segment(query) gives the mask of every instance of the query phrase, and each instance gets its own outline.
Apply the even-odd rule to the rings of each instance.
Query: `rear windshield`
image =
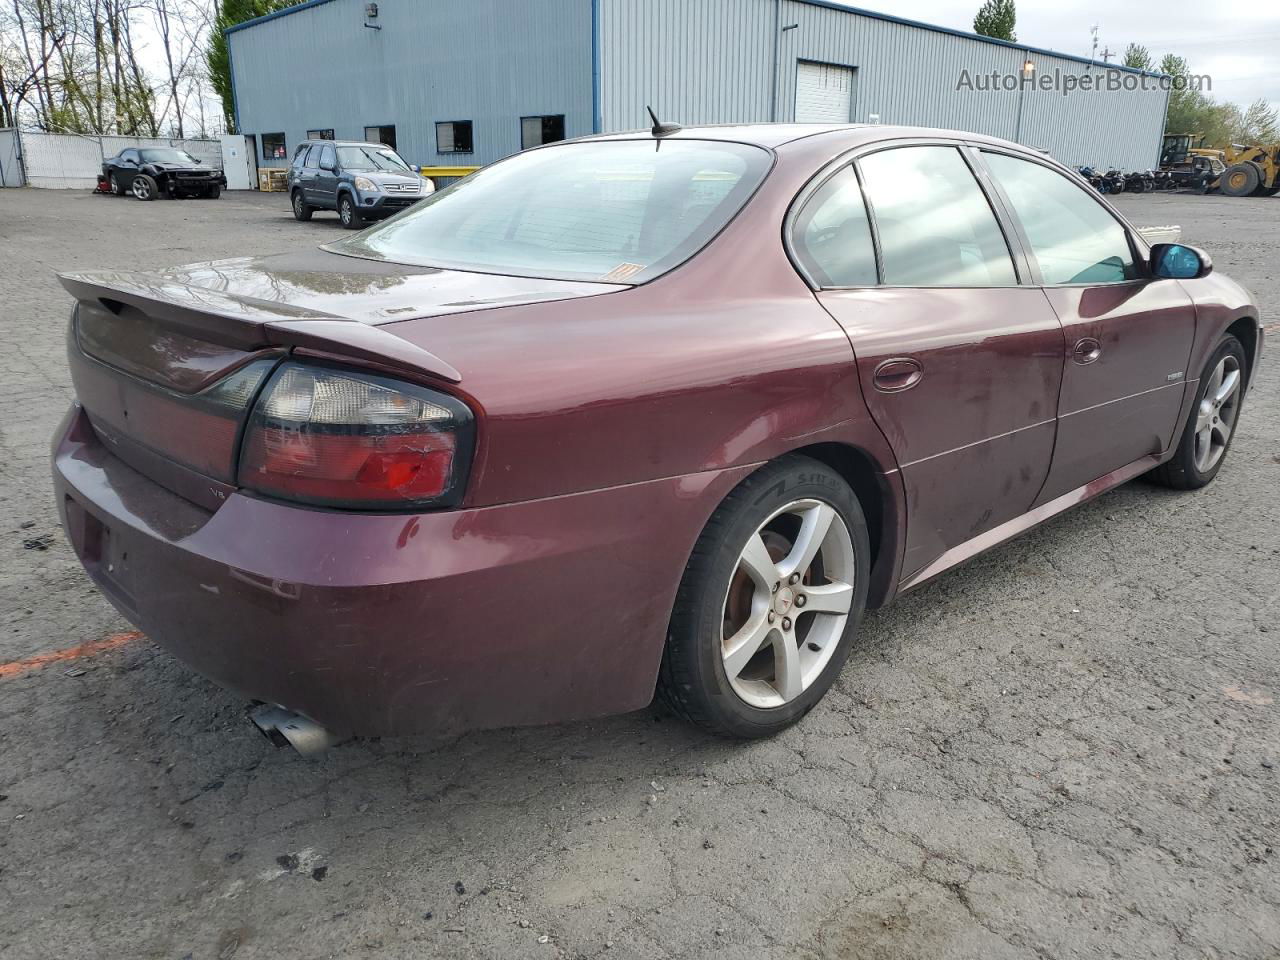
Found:
[[[768,172],[772,155],[758,147],[722,141],[644,140],[582,142],[528,151],[480,170],[385,222],[327,246],[332,252],[401,263],[527,276],[632,283],[645,281],[677,265],[698,250],[737,212]]]
[[[411,172],[409,166],[393,151],[388,148],[378,148],[370,146],[338,146],[337,153],[340,166],[343,170],[354,171],[358,170]]]

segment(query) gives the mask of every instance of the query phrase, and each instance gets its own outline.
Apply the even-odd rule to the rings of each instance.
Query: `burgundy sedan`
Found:
[[[898,127],[757,125],[613,134],[537,148],[488,167],[390,220],[316,250],[151,272],[73,274],[62,279],[75,300],[68,350],[77,398],[54,442],[56,497],[67,533],[89,574],[126,617],[201,674],[341,735],[438,732],[596,716],[644,707],[658,690],[679,714],[717,733],[768,736],[805,715],[830,687],[857,641],[862,613],[1085,500],[1140,475],[1183,490],[1207,485],[1221,468],[1263,345],[1257,307],[1196,248],[1147,243],[1125,219],[1061,164],[1016,144],[965,133]]]

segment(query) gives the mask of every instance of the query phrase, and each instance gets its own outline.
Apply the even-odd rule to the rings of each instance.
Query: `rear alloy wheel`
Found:
[[[722,735],[751,738],[773,735],[803,717],[825,694],[845,661],[865,607],[869,546],[864,514],[854,493],[837,473],[819,462],[795,455],[765,467],[739,485],[711,518],[693,553],[677,596],[660,677],[660,695],[676,712],[692,722]]]
[[[344,193],[340,198],[338,204],[338,211],[341,223],[346,229],[358,229],[363,226],[363,222],[353,200],[352,195]]]
[[[109,177],[109,185],[111,194],[115,196],[124,196],[124,190],[121,186],[117,177],[113,172]]]
[[[306,204],[301,190],[295,190],[291,198],[293,213],[296,220],[304,222],[311,220],[313,212],[312,208]]]
[[[1221,175],[1219,186],[1220,191],[1227,196],[1242,197],[1252,194],[1258,187],[1261,179],[1257,168],[1254,164],[1246,162],[1232,165]]]
[[[144,174],[136,174],[132,182],[131,191],[134,197],[143,201],[149,201],[155,199],[158,194],[158,186],[156,182],[151,176]]]
[[[1210,358],[1201,377],[1196,400],[1173,457],[1151,473],[1152,478],[1164,485],[1179,489],[1194,489],[1207,485],[1217,475],[1227,452],[1237,423],[1246,385],[1245,351],[1237,337],[1227,335]]]

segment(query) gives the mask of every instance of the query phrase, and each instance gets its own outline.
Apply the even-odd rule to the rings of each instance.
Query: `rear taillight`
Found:
[[[456,505],[462,494],[471,453],[474,417],[464,403],[424,387],[370,374],[287,361],[276,370],[256,405],[247,426],[240,460],[239,485],[266,495],[309,504],[356,508]]]

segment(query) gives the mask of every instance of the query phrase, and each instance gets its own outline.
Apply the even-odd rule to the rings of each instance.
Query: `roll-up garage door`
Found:
[[[802,61],[798,63],[795,93],[795,121],[818,123],[847,123],[851,121],[852,111],[853,69],[848,67]]]

